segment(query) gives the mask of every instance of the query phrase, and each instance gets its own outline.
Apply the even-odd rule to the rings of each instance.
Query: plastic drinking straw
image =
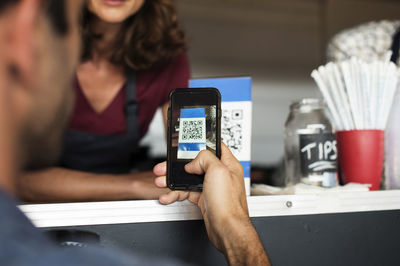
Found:
[[[376,84],[378,85],[377,90],[377,97],[378,103],[376,113],[377,118],[376,123],[376,127],[379,128],[382,123],[382,111],[384,103],[384,100],[386,92],[386,84],[387,69],[384,63],[382,62],[378,62],[379,70],[378,81],[380,81]]]
[[[352,57],[350,67],[351,65],[352,77],[354,86],[356,93],[357,98],[356,99],[357,106],[357,110],[359,113],[360,125],[360,129],[365,129],[365,121],[363,109],[363,94],[360,82],[358,60],[354,57]]]
[[[335,124],[335,128],[340,129],[342,128],[341,123],[334,105],[330,95],[326,86],[326,84],[322,77],[317,70],[314,70],[312,74],[310,75],[313,77],[317,84],[328,106],[328,108],[332,116],[334,124]]]
[[[344,130],[349,130],[350,126],[345,112],[345,108],[341,107],[341,106],[345,104],[343,99],[340,98],[338,86],[335,81],[335,77],[333,69],[333,63],[328,63],[326,66],[326,74],[330,87],[332,97],[333,95],[333,100],[336,107],[338,111]]]
[[[331,113],[335,124],[337,129],[340,130],[343,128],[341,124],[337,113],[334,105],[326,87],[318,71],[317,70],[313,70],[315,71],[312,71],[311,76],[316,82],[319,88],[327,103],[329,109]]]
[[[336,112],[337,112],[341,127],[344,129],[346,128],[346,125],[341,113],[339,106],[341,106],[337,104],[337,99],[335,93],[336,89],[334,84],[330,82],[329,64],[320,68],[319,67],[318,72],[323,80],[331,99]]]
[[[359,93],[359,89],[358,80],[356,75],[355,64],[354,59],[356,58],[353,57],[349,64],[350,68],[350,78],[351,78],[354,92],[355,96],[354,101],[358,119],[358,125],[359,123],[358,129],[364,129],[364,123],[362,113],[361,98],[361,94]]]
[[[372,124],[373,127],[376,127],[377,122],[378,118],[378,112],[377,110],[379,106],[379,95],[378,97],[379,88],[378,83],[379,85],[379,66],[378,62],[374,62],[371,64],[372,72],[372,82],[371,80],[372,88],[371,96],[372,100],[371,105],[373,117]]]
[[[376,62],[369,64],[370,85],[370,100],[371,100],[369,104],[371,113],[371,129],[373,129],[375,125],[376,115],[376,107],[377,103],[376,102],[377,98],[376,93],[376,81],[377,77],[376,75],[377,71],[377,67]]]
[[[393,85],[396,81],[396,66],[389,63],[382,63],[381,65],[380,80],[379,99],[380,103],[378,117],[378,125],[377,125],[380,129],[384,129],[386,124],[388,112],[388,107],[390,111],[391,104],[393,95],[392,96],[393,90]]]
[[[367,129],[371,129],[371,120],[369,104],[370,100],[370,86],[368,77],[368,73],[369,65],[364,62],[360,61],[359,64],[360,68],[359,71],[360,75],[361,85],[363,89],[363,107],[365,122],[365,128]]]
[[[365,80],[366,90],[366,100],[365,105],[368,121],[368,129],[373,129],[373,118],[372,105],[371,105],[373,101],[372,94],[373,87],[372,78],[372,65],[369,63],[362,62],[363,68],[363,79]]]
[[[353,115],[351,111],[351,110],[349,102],[348,95],[345,90],[345,86],[344,81],[339,71],[339,68],[337,64],[333,64],[333,73],[335,77],[340,97],[341,98],[343,102],[344,108],[349,126],[348,130],[356,128],[355,127],[355,125]]]
[[[350,76],[350,69],[348,60],[341,63],[341,66],[342,72],[344,79],[345,83],[347,92],[349,97],[349,100],[351,111],[353,114],[355,124],[355,128],[353,129],[360,129],[360,125],[359,116],[357,111],[357,107],[356,98],[354,87],[352,83],[352,80]]]
[[[371,116],[372,118],[370,105],[371,101],[371,86],[369,77],[369,73],[370,65],[364,62],[360,61],[360,66],[361,66],[360,70],[362,75],[361,74],[362,85],[364,92],[364,110],[366,121],[366,128],[368,129],[372,129],[372,121]]]
[[[386,128],[386,127],[390,112],[391,106],[392,106],[398,83],[398,72],[397,68],[395,64],[391,62],[391,63],[388,64],[388,71],[386,76],[387,80],[385,89],[384,102],[382,113],[382,117],[380,126],[382,130]]]
[[[362,99],[362,92],[360,87],[359,80],[358,68],[356,58],[352,57],[351,64],[350,63],[352,76],[355,91],[356,97],[355,101],[357,106],[357,110],[360,121],[360,129],[364,129],[364,121]]]
[[[388,75],[387,70],[388,70],[385,64],[381,62],[379,62],[379,81],[378,86],[379,84],[378,91],[378,101],[377,118],[377,122],[376,126],[380,129],[383,122],[382,123],[383,117],[383,110],[385,102],[385,98],[387,93],[387,85],[388,87],[387,80]]]
[[[367,85],[368,83],[368,95],[369,99],[367,103],[368,104],[369,116],[369,128],[372,129],[374,128],[373,120],[374,122],[373,104],[375,99],[373,97],[373,77],[374,77],[373,73],[373,69],[372,64],[368,64],[366,68],[366,79],[368,80]]]
[[[400,71],[393,62],[390,62],[391,53],[387,53],[384,61],[368,63],[354,58],[337,64],[333,63],[329,63],[325,66],[321,66],[316,70],[311,73],[328,105],[337,130],[362,129],[385,129],[389,117],[390,111],[399,83]]]
[[[372,126],[376,128],[377,115],[378,103],[378,96],[379,88],[378,90],[379,76],[379,67],[378,62],[372,62],[370,66],[372,73],[371,72],[372,77],[371,82],[371,109],[373,117],[372,118]]]
[[[345,79],[346,83],[346,87],[348,91],[350,94],[351,99],[350,103],[352,111],[355,115],[356,129],[360,129],[360,119],[358,111],[357,113],[358,108],[357,101],[358,95],[357,97],[354,81],[353,77],[352,79],[351,63],[349,60],[348,62],[344,62],[345,68],[344,67],[343,72]]]

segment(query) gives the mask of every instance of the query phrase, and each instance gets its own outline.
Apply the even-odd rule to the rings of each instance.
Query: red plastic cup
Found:
[[[384,130],[351,130],[349,131],[341,131],[337,132],[337,141],[338,155],[339,169],[342,179],[345,184],[352,182],[366,184],[371,184],[370,190],[379,190],[380,186],[382,172],[384,159]]]

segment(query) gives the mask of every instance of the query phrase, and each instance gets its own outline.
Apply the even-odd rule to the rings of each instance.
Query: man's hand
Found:
[[[205,174],[203,186],[203,192],[176,191],[172,191],[165,195],[161,195],[159,199],[162,204],[168,204],[187,199],[198,205],[202,212],[208,235],[211,241],[217,249],[224,253],[231,265],[268,265],[268,260],[257,234],[249,219],[248,209],[244,185],[243,170],[241,165],[224,144],[222,144],[222,150],[221,161],[214,154],[207,150],[200,152],[196,159],[186,165],[185,168],[186,172],[193,174]],[[155,180],[155,184],[159,187],[166,187],[166,163],[158,164],[154,169],[154,173],[158,176]]]
[[[223,227],[228,222],[247,223],[248,225],[249,221],[248,209],[244,185],[243,173],[243,169],[241,165],[225,145],[222,145],[222,151],[221,162],[212,152],[205,150],[200,152],[196,159],[185,166],[185,170],[189,173],[194,174],[205,174],[202,193],[185,191],[171,191],[165,195],[161,195],[159,199],[162,204],[170,204],[176,201],[181,201],[187,199],[199,206],[202,212],[210,239],[219,250],[222,250],[220,242],[219,227]],[[166,163],[158,164],[154,169],[154,173],[159,177],[154,181],[158,187],[166,187]]]

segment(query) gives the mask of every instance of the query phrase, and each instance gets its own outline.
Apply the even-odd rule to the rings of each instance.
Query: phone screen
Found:
[[[219,157],[220,153],[220,128],[219,124],[220,110],[220,97],[219,92],[215,89],[180,89],[171,94],[169,136],[169,187],[176,189],[201,189],[203,181],[203,176],[187,174],[184,170],[184,165],[196,158],[200,151],[205,150],[209,150]]]

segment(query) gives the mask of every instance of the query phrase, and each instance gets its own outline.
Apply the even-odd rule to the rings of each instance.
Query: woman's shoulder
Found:
[[[167,61],[158,64],[146,70],[142,70],[138,72],[138,76],[142,79],[150,79],[154,81],[160,79],[164,80],[165,79],[184,79],[188,80],[190,76],[190,67],[187,53],[186,51]]]
[[[161,105],[167,102],[171,91],[176,88],[183,88],[188,87],[190,76],[190,69],[187,54],[184,52],[168,62],[148,70],[140,71],[137,76],[138,98],[140,99],[149,97],[156,105]]]
[[[188,67],[189,62],[187,52],[185,51],[179,54],[179,55],[172,59],[170,64],[174,65],[175,66],[180,66],[187,65]]]
[[[168,72],[177,70],[182,69],[189,69],[189,65],[188,56],[186,52],[187,51],[185,51],[168,60],[159,63],[146,70],[143,70],[139,72],[142,74],[151,73],[155,73]]]

